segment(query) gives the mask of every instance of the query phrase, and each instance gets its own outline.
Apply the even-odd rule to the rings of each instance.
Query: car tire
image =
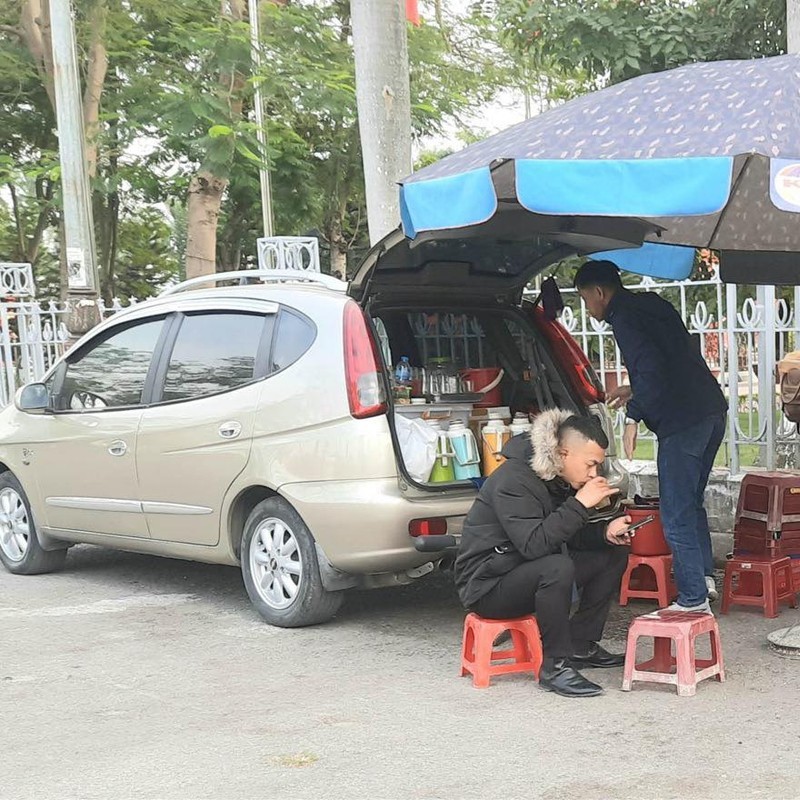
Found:
[[[241,565],[244,583],[251,601],[261,616],[270,624],[287,628],[308,626],[325,622],[334,617],[343,600],[343,591],[328,592],[322,584],[314,539],[301,517],[286,501],[279,497],[272,497],[261,502],[253,510],[246,521],[241,544]]]
[[[65,564],[67,549],[47,550],[42,548],[37,537],[35,525],[27,496],[18,480],[11,472],[5,472],[0,475],[0,560],[5,568],[13,574],[26,575],[43,574],[60,570]]]

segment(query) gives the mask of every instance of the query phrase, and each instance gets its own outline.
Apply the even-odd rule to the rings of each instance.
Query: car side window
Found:
[[[164,324],[163,318],[135,324],[109,336],[75,358],[67,361],[63,382],[54,403],[56,410],[62,411],[127,407],[140,405],[151,360]]]
[[[271,324],[271,319],[262,315],[242,313],[202,313],[187,316],[183,318],[167,367],[161,400],[165,402],[192,399],[224,392],[249,383],[256,377],[256,360],[266,324]]]
[[[310,321],[296,313],[284,309],[280,316],[273,346],[272,359],[272,371],[276,372],[285,369],[298,361],[312,345],[316,337],[316,329]]]

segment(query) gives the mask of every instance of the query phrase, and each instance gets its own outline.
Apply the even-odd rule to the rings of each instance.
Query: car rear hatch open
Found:
[[[546,229],[541,227],[544,223],[530,215],[507,215],[495,223],[488,223],[466,231],[423,233],[413,240],[407,239],[400,229],[389,234],[369,251],[350,285],[349,294],[364,305],[374,300],[419,298],[421,288],[428,299],[451,298],[455,289],[461,298],[490,299],[509,306],[519,304],[524,290],[534,277],[555,263],[575,254],[581,255],[640,246],[646,233],[652,231],[652,225],[637,219],[551,218]]]
[[[574,391],[551,343],[532,329],[526,346],[524,327],[536,328],[530,308],[522,309],[522,294],[534,277],[556,263],[571,256],[638,247],[650,226],[639,220],[553,219],[549,230],[535,230],[531,216],[518,218],[518,229],[509,229],[506,215],[503,228],[484,225],[480,236],[462,231],[421,235],[411,242],[399,229],[389,234],[367,254],[349,288],[349,295],[361,304],[374,327],[373,334],[381,354],[387,380],[397,359],[404,354],[423,367],[427,357],[441,355],[439,338],[447,315],[461,325],[457,343],[447,353],[458,368],[502,367],[505,372],[504,385],[530,385],[531,403],[540,409],[553,406],[581,408],[587,406]],[[397,406],[392,403],[389,417],[400,474],[400,485],[407,499],[429,496],[431,491],[451,495],[473,495],[476,487],[468,481],[438,484],[414,480],[406,469],[396,429]],[[427,315],[428,324],[435,327],[436,344],[429,348],[419,346],[421,340],[431,341],[430,330],[420,332],[421,316]],[[465,341],[481,335],[481,343],[475,347]],[[505,391],[502,406],[516,393]],[[528,410],[523,402],[515,404],[522,411]]]

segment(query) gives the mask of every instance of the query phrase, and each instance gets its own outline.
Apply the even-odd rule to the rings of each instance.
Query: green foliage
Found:
[[[146,296],[162,281],[179,274],[186,243],[185,200],[190,179],[200,167],[229,180],[218,225],[218,263],[220,269],[234,269],[253,262],[261,224],[258,170],[266,158],[270,168],[276,233],[321,235],[324,250],[336,249],[356,254],[366,248],[366,219],[348,2],[344,0],[296,0],[283,6],[262,2],[262,73],[252,76],[248,23],[220,17],[219,0],[167,3],[162,0],[75,0],[79,60],[85,81],[90,41],[99,29],[110,59],[100,106],[97,174],[91,189],[103,296]],[[58,294],[60,187],[54,112],[41,79],[22,39],[9,32],[20,24],[20,4],[0,3],[0,8],[0,82],[0,257],[15,261],[33,259],[41,293]],[[495,32],[482,14],[454,12],[448,2],[438,18],[432,3],[423,5],[424,25],[409,30],[413,131],[419,137],[454,127],[468,135],[468,115],[508,82],[508,62],[498,44],[486,43]],[[252,104],[256,80],[265,92],[269,148],[264,154],[257,141]],[[9,185],[15,186],[16,206],[10,205]]]
[[[689,62],[774,55],[785,51],[785,4],[783,0],[498,0],[498,18],[505,31],[505,39],[511,48],[537,66],[545,66],[565,77],[582,73],[588,86],[597,87],[647,73],[673,68]]]
[[[172,231],[171,220],[161,210],[151,207],[142,209],[127,217],[120,225],[117,249],[117,271],[119,275],[113,296],[145,299],[156,293],[159,287],[180,278],[181,262],[171,244]]]

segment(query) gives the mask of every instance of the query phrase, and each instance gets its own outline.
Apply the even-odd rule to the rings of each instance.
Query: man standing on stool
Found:
[[[590,261],[581,266],[574,282],[591,315],[610,324],[630,377],[630,386],[622,386],[608,394],[609,405],[627,405],[627,414],[624,444],[627,457],[632,459],[640,421],[656,434],[661,523],[672,552],[678,599],[669,609],[710,613],[709,600],[718,598],[713,576],[713,556],[707,515],[704,506],[704,492],[725,431],[727,404],[720,388],[674,307],[655,293],[632,293],[623,287],[617,266],[609,261]]]
[[[590,524],[590,511],[618,492],[598,475],[609,442],[596,420],[556,409],[544,412],[535,419],[531,433],[515,436],[502,451],[507,460],[487,479],[466,519],[455,565],[455,581],[463,605],[484,618],[507,619],[535,613],[542,636],[544,660],[539,677],[541,687],[565,696],[590,696],[602,694],[603,688],[585,678],[577,668],[622,666],[625,656],[608,653],[600,644],[611,598],[617,594],[627,564],[628,548],[611,545],[628,545],[628,517]],[[570,620],[574,584],[582,591],[579,609]]]

